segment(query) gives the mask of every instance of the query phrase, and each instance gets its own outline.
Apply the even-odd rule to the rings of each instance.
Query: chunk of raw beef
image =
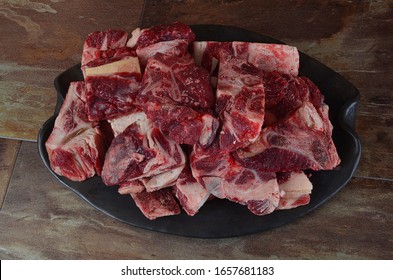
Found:
[[[154,57],[149,60],[143,77],[141,93],[138,97],[138,103],[144,104],[144,109],[147,114],[148,118],[152,120],[155,126],[160,128],[163,132],[168,134],[170,138],[180,144],[191,144],[200,143],[203,145],[209,145],[213,140],[219,124],[217,119],[212,115],[212,109],[214,105],[215,99],[213,91],[209,81],[209,75],[207,71],[195,64],[195,63],[190,55],[179,58],[158,53]]]
[[[53,171],[59,175],[74,181],[82,181],[88,178],[92,177],[96,174],[100,175],[106,149],[103,136],[100,131],[97,122],[92,122],[88,121],[84,102],[78,96],[84,96],[84,82],[72,82],[69,87],[65,100],[55,121],[54,127],[51,134],[45,144],[50,164]]]
[[[246,205],[251,212],[257,215],[264,215],[273,212],[279,204],[280,193],[276,178],[276,174],[272,172],[263,172],[253,168],[244,167],[240,164],[228,153],[223,153],[219,147],[218,143],[216,142],[209,147],[205,148],[194,146],[194,150],[190,159],[193,176],[213,195],[219,198],[227,199],[240,204]]]
[[[184,167],[185,166],[181,165],[180,166],[172,169],[168,171],[155,175],[151,177],[143,177],[139,179],[127,181],[119,183],[120,188],[119,189],[119,193],[123,194],[134,193],[139,193],[145,190],[148,192],[152,192],[175,185]]]
[[[139,110],[141,111],[135,111],[126,115],[121,116],[110,120],[108,121],[110,125],[113,132],[114,137],[116,137],[121,133],[129,126],[132,124],[140,122],[143,123],[146,121],[146,115],[143,111]]]
[[[265,120],[265,125],[267,126],[279,120],[281,120],[289,116],[302,106],[304,102],[309,101],[313,104],[315,108],[320,108],[323,104],[323,96],[317,87],[308,78],[302,77],[298,77],[273,71],[265,73],[264,78],[264,84],[266,101],[265,104],[266,111]]]
[[[249,63],[267,72],[274,71],[279,71],[277,72],[293,75],[297,77],[299,68],[299,54],[297,48],[292,46],[280,44],[254,43],[248,42],[232,42],[232,48],[233,54],[237,57],[246,59]]]
[[[288,118],[283,120],[263,129],[260,134],[256,142],[243,149],[239,149],[236,153],[237,158],[245,167],[253,167],[261,170],[274,172],[285,171],[293,171],[310,169],[315,170],[331,170],[341,162],[332,139],[332,127],[328,117],[328,112],[327,105],[323,105],[318,111],[311,103],[307,101]]]
[[[153,57],[156,53],[160,53],[179,57],[187,54],[189,44],[195,40],[195,35],[188,25],[186,25],[179,22],[175,22],[171,24],[159,25],[142,30],[138,28],[133,31],[131,39],[127,43],[128,47],[136,48],[136,52],[142,65],[145,66],[149,58]]]
[[[220,147],[222,151],[233,151],[240,147],[244,147],[256,140],[261,130],[264,119],[264,110],[265,98],[263,82],[263,72],[254,66],[243,60],[234,57],[228,53],[222,51],[221,56],[218,77],[216,109],[222,124],[222,128],[219,135],[220,143]]]
[[[106,58],[116,56],[116,50],[120,49],[124,52],[128,38],[128,34],[124,31],[110,29],[106,31],[98,31],[90,33],[87,37],[84,43],[83,48],[81,64],[82,66],[86,65],[92,61],[103,58]]]
[[[192,52],[196,62],[209,71],[212,75],[212,82],[215,86],[217,77],[217,70],[220,58],[220,52],[225,51],[240,59],[244,60],[258,68],[266,72],[276,71],[280,73],[289,74],[294,76],[298,76],[299,62],[299,54],[296,48],[291,46],[278,44],[253,43],[249,42],[226,42],[204,41],[194,41],[192,48]]]
[[[180,57],[188,54],[188,48],[189,44],[186,40],[178,39],[176,40],[160,42],[142,48],[138,48],[136,52],[140,60],[141,66],[145,66],[150,58],[154,57],[155,54],[160,53],[171,56],[176,57]]]
[[[127,181],[119,183],[119,187],[118,191],[119,193],[125,195],[123,194],[140,193],[144,191],[145,191],[145,187],[141,180],[134,180],[130,181]]]
[[[135,102],[136,96],[139,92],[140,84],[142,78],[138,58],[133,55],[124,59],[93,67],[86,68],[86,103],[89,120],[94,121],[107,120],[138,110]]]
[[[175,193],[182,207],[188,215],[193,216],[195,215],[207,200],[209,198],[210,194],[203,185],[198,182],[193,176],[189,165],[186,165],[176,182]]]
[[[130,193],[137,206],[141,211],[148,219],[153,220],[159,217],[169,216],[174,215],[180,214],[181,210],[174,196],[173,189],[171,188],[166,188],[153,192],[149,192],[145,191],[138,193]]]
[[[103,168],[102,177],[104,183],[109,186],[144,178],[149,178],[176,169],[177,175],[178,176],[185,164],[185,156],[181,147],[172,140],[163,135],[159,129],[152,126],[152,123],[145,117],[129,125],[121,132],[114,138],[107,152]],[[169,174],[173,177],[175,174]]]
[[[182,170],[184,166],[182,163],[180,166],[158,174],[152,176],[148,174],[146,176],[139,179],[135,179],[131,178],[126,181],[119,183],[120,187],[119,192],[124,193],[133,193],[140,192],[145,189],[150,192],[163,188],[174,185]],[[116,137],[120,134],[129,126],[135,123],[141,123],[148,122],[150,126],[150,121],[146,119],[146,114],[142,111],[136,111],[136,112],[113,119],[109,121],[113,131],[114,136]]]
[[[153,192],[164,188],[171,187],[176,184],[178,178],[184,167],[182,165],[178,167],[151,177],[145,177],[138,179],[119,183],[119,193],[124,194],[139,193],[145,190],[148,192]]]
[[[308,204],[310,201],[310,195],[312,191],[313,186],[306,174],[302,171],[295,171],[291,172],[277,172],[277,179],[279,186],[279,188],[282,193],[280,200],[279,205],[276,209],[289,209],[297,207]]]
[[[142,180],[145,187],[148,192],[152,192],[157,190],[175,185],[178,178],[182,171],[184,167],[183,163],[182,165],[178,166],[180,167],[173,168],[165,172],[156,175],[151,177],[145,178]]]
[[[231,42],[227,42],[205,41],[194,41],[192,47],[192,53],[196,63],[201,66],[207,70],[213,75],[217,70],[218,63],[220,59],[220,53],[223,51],[231,53]],[[215,76],[217,77],[217,73]]]

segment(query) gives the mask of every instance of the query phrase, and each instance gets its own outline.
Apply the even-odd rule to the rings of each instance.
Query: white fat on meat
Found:
[[[148,178],[144,181],[144,185],[146,189],[146,191],[151,192],[174,185],[184,167],[184,165],[172,169],[166,172],[161,173],[150,178]]]
[[[99,66],[86,68],[85,71],[86,76],[109,76],[118,73],[141,73],[138,57],[127,57],[127,58],[117,61],[105,64]]]
[[[208,41],[194,41],[192,47],[193,45],[193,56],[196,63],[201,66],[202,61],[204,53],[206,49]]]
[[[245,169],[239,165],[240,166],[232,166],[224,178],[220,177],[213,177],[207,176],[202,178],[204,184],[207,190],[213,195],[219,198],[227,199],[240,204],[247,205],[250,211],[257,215],[265,215],[273,212],[278,207],[280,199],[280,191],[275,177],[273,175],[271,178],[267,179],[260,175],[257,171],[250,169]],[[236,173],[236,175],[228,176],[229,173]]]
[[[146,121],[147,117],[145,113],[141,111],[139,112],[135,112],[109,120],[108,121],[110,124],[114,134],[114,137],[121,133],[130,125],[136,122],[142,122]]]
[[[131,33],[131,38],[127,41],[126,46],[132,48],[134,48],[136,45],[139,38],[141,34],[141,29],[139,28],[134,29]]]
[[[185,164],[186,160],[184,153],[180,146],[180,145],[169,139],[167,139],[170,146],[168,150],[161,146],[161,144],[152,137],[150,131],[147,131],[147,139],[149,143],[148,146],[150,147],[154,147],[158,152],[154,160],[150,160],[143,171],[144,177],[149,177],[163,173],[171,170],[175,167],[179,167],[183,168]],[[180,155],[180,163],[176,161],[173,157],[173,153]],[[176,172],[173,174],[180,174],[180,172]]]
[[[263,215],[268,214],[274,211],[278,205],[280,197],[280,193],[275,173],[271,172],[263,172],[250,168],[246,168],[241,165],[228,153],[224,153],[219,149],[217,141],[211,147],[207,148],[194,147],[193,151],[190,158],[190,165],[192,174],[200,184],[204,186],[209,193],[221,199],[227,199],[240,204],[246,205],[251,212],[257,215]]]
[[[296,47],[280,44],[257,43],[241,42],[232,42],[232,48],[233,52],[236,57],[246,58],[248,62],[263,70],[268,71],[277,71],[282,73],[289,74],[296,76],[298,75],[299,65],[299,53]]]
[[[199,138],[199,143],[202,145],[207,145],[213,141],[212,137],[216,136],[215,135],[215,131],[217,124],[217,119],[212,116],[213,115],[208,114],[204,114],[202,117],[203,126],[201,134]]]
[[[283,181],[279,180],[279,188],[282,193],[279,204],[277,208],[282,210],[285,209],[289,209],[308,204],[310,200],[310,195],[312,191],[313,186],[307,175],[302,171],[295,171],[285,175],[286,178]]]
[[[135,99],[140,87],[140,81],[142,77],[138,57],[130,54],[120,58],[120,60],[113,61],[111,60],[103,60],[104,64],[99,63],[94,66],[90,65],[82,68],[85,77],[86,91],[86,102],[87,112],[90,120],[98,121],[111,119],[135,111],[137,106]]]
[[[222,43],[221,42],[207,41],[194,41],[192,47],[193,47],[193,51],[192,53],[196,63],[201,66],[207,67],[207,65],[203,65],[207,62],[208,62],[209,66],[209,69],[207,69],[211,74],[215,71],[218,65],[219,61],[219,60],[210,53],[207,53],[207,48],[212,45],[216,46]],[[204,61],[204,60],[208,60],[208,61]]]
[[[136,48],[136,52],[140,60],[141,65],[146,65],[148,60],[154,56],[155,54],[160,53],[171,56],[182,56],[187,53],[188,43],[186,40],[180,39],[175,40],[158,42],[142,48]]]
[[[210,194],[203,185],[196,180],[193,176],[189,167],[190,166],[186,166],[183,170],[176,182],[175,189],[175,194],[181,205],[188,215],[193,216],[195,215],[208,199],[210,196]]]
[[[105,147],[103,137],[97,122],[90,122],[85,119],[87,119],[84,102],[77,96],[84,96],[84,82],[71,82],[69,89],[56,120],[51,134],[45,144],[51,166],[54,172],[60,176],[64,176],[73,181],[82,181],[88,178],[92,177],[96,174],[100,175],[101,171],[103,158],[105,153]]]
[[[153,192],[163,188],[170,187],[178,183],[178,178],[184,167],[185,166],[180,166],[173,169],[159,174],[151,177],[145,177],[135,180],[131,181],[127,181],[119,184],[120,185],[119,192],[120,194],[124,194],[139,193],[145,190],[148,192]],[[206,194],[206,190],[202,187]],[[192,193],[195,194],[195,191]]]
[[[138,193],[139,193],[145,190],[145,187],[143,183],[139,180],[134,180],[132,181],[126,181],[119,184],[119,187],[118,192],[123,195],[125,194]]]

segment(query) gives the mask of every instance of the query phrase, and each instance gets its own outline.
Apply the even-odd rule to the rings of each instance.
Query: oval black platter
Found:
[[[361,145],[355,131],[355,116],[357,103],[359,99],[359,92],[353,85],[337,73],[304,53],[300,53],[300,75],[309,77],[320,89],[325,96],[325,101],[330,107],[330,118],[334,127],[333,138],[342,162],[336,170],[312,172],[311,180],[314,187],[309,205],[288,210],[276,211],[266,216],[257,216],[250,213],[246,207],[229,201],[216,199],[208,202],[201,208],[200,212],[193,217],[188,216],[184,212],[180,215],[160,218],[152,221],[144,217],[134,203],[129,195],[119,195],[116,187],[108,187],[104,185],[100,177],[96,176],[83,182],[73,182],[54,173],[51,169],[45,147],[45,143],[53,128],[55,118],[63,101],[71,81],[83,80],[80,65],[76,65],[62,73],[55,79],[55,87],[58,93],[58,101],[54,115],[42,127],[38,136],[38,147],[41,158],[48,169],[62,184],[70,189],[95,208],[120,221],[131,225],[150,230],[184,236],[204,238],[220,238],[233,237],[265,231],[288,223],[310,212],[320,206],[346,185],[353,175],[359,162],[361,151]],[[213,25],[193,25],[192,28],[196,35],[197,40],[262,42],[269,43],[283,43],[275,39],[239,28],[227,26]]]

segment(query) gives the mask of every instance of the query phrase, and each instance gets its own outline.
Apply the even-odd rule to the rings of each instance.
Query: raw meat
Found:
[[[276,178],[276,174],[272,172],[262,172],[256,169],[244,167],[240,164],[228,153],[223,153],[220,148],[217,141],[207,148],[203,148],[194,146],[194,150],[191,156],[191,167],[193,175],[207,190],[211,194],[219,198],[225,198],[237,203],[246,205],[251,212],[257,215],[264,215],[273,212],[279,204],[280,194]]]
[[[106,150],[104,139],[97,122],[88,122],[84,103],[78,96],[84,96],[84,82],[72,82],[58,116],[57,117],[51,134],[45,144],[52,170],[57,174],[74,181],[82,181],[88,178],[93,177],[96,173],[100,176],[104,157]]]
[[[219,60],[220,60],[220,54],[223,50],[231,54],[231,42],[226,42],[204,41],[195,41],[193,44],[192,53],[194,57],[196,63],[201,66],[207,70],[212,74],[216,72]]]
[[[148,178],[142,178],[142,181],[145,187],[148,192],[152,192],[157,190],[175,185],[178,178],[182,171],[184,167],[184,163],[178,167],[174,168],[173,168],[167,171]]]
[[[140,82],[142,77],[138,59],[135,51],[125,45],[128,39],[128,34],[123,31],[111,29],[103,32],[94,32],[88,35],[83,47],[81,68],[86,82],[86,103],[89,120],[94,121],[98,121],[107,120],[118,116],[123,115],[135,110],[135,97],[139,90]]]
[[[145,190],[148,192],[152,192],[175,185],[185,165],[180,165],[179,167],[171,169],[170,170],[151,177],[143,177],[139,179],[127,181],[119,183],[120,187],[118,192],[122,194],[135,193],[139,193]]]
[[[89,120],[94,121],[107,120],[138,110],[137,106],[135,103],[136,96],[139,92],[141,78],[142,78],[137,57],[128,57],[124,59],[94,67],[90,67],[86,69],[86,103]]]
[[[198,143],[204,145],[208,145],[213,141],[218,125],[218,120],[211,114],[215,99],[214,94],[209,82],[209,75],[206,70],[196,65],[190,55],[179,58],[165,55],[158,53],[148,63],[143,77],[141,93],[138,97],[138,103],[144,104],[144,109],[147,114],[148,118],[152,120],[155,126],[160,128],[163,132],[168,134],[170,138],[180,144],[188,144],[192,145]]]
[[[277,71],[286,74],[297,76],[299,67],[299,54],[297,48],[291,46],[280,44],[255,43],[243,42],[233,42],[232,45],[233,54],[237,57],[246,59],[250,63],[258,68],[263,70],[267,72],[273,71]]]
[[[189,44],[195,40],[195,35],[190,27],[180,22],[173,22],[175,23],[158,25],[146,29],[142,29],[137,39],[137,43],[136,44],[137,48],[142,48],[159,42],[176,40],[177,39],[181,39],[187,41]]]
[[[186,25],[179,22],[176,22],[171,24],[153,26],[153,27],[142,30],[138,28],[132,32],[132,38],[128,41],[127,46],[135,48],[138,56],[142,65],[145,66],[149,58],[153,57],[156,53],[160,53],[179,57],[187,54],[188,45],[195,40],[195,35],[191,29]]]
[[[261,130],[264,119],[264,111],[265,97],[263,83],[263,72],[252,65],[244,61],[234,57],[228,53],[222,51],[221,56],[219,70],[219,76],[217,88],[217,95],[216,110],[219,115],[222,126],[219,136],[220,142],[220,147],[222,151],[233,151],[240,147],[244,147],[256,140]]]
[[[120,185],[119,192],[123,194],[130,193],[138,193],[146,189],[149,193],[150,192],[163,188],[174,185],[184,166],[182,163],[180,166],[158,174],[150,177],[148,175],[139,179],[135,179],[132,177],[118,184]],[[143,111],[138,111],[133,113],[110,120],[109,122],[112,128],[115,138],[131,125],[135,123],[142,124],[146,122],[151,125],[150,121],[146,119],[146,115]]]
[[[323,105],[323,96],[317,87],[308,79],[304,77],[298,77],[273,71],[264,74],[264,84],[266,100],[265,106],[266,110],[265,125],[267,126],[279,120],[285,119],[296,111],[304,102],[309,101],[318,109]]]
[[[279,188],[282,193],[280,200],[279,205],[276,209],[289,209],[297,207],[308,204],[310,201],[310,195],[313,187],[312,184],[305,173],[302,171],[296,171],[292,172],[277,172],[277,179],[279,186]]]
[[[299,54],[296,48],[288,45],[259,43],[241,42],[226,42],[204,41],[197,41],[193,43],[192,53],[197,64],[200,65],[209,71],[212,75],[212,79],[213,87],[216,83],[217,75],[216,73],[220,59],[220,54],[222,51],[230,53],[234,56],[245,61],[266,72],[276,71],[280,73],[289,74],[294,76],[298,76],[299,64]]]
[[[150,219],[181,213],[179,203],[188,215],[194,216],[211,196],[245,205],[255,215],[266,215],[276,210],[293,208],[309,203],[312,184],[303,170],[332,170],[341,162],[332,139],[332,125],[328,116],[329,107],[324,103],[324,97],[315,84],[306,77],[299,77],[299,53],[295,47],[278,44],[235,42],[195,41],[195,36],[189,26],[176,22],[132,31],[132,37],[120,29],[89,33],[83,46],[81,69],[86,82],[72,82],[46,146],[51,166],[54,172],[71,180],[82,181],[98,174],[107,186],[118,186],[119,194],[129,194],[146,217]]]
[[[161,217],[175,215],[180,214],[181,210],[174,196],[172,188],[166,188],[153,192],[149,192],[145,191],[138,193],[130,193],[137,206],[145,216],[151,220]]]
[[[310,169],[315,170],[330,170],[337,166],[340,162],[335,146],[331,137],[332,128],[327,115],[327,107],[325,104],[318,112],[311,102],[305,102],[293,115],[286,119],[263,129],[257,141],[243,149],[239,149],[236,153],[237,158],[245,167],[253,167],[265,171],[277,172],[284,171],[293,171]]]
[[[155,176],[165,172],[176,170],[178,176],[185,164],[185,156],[180,146],[168,138],[164,136],[158,128],[153,127],[150,121],[146,118],[137,121],[131,124],[123,131],[116,136],[112,142],[107,152],[103,168],[102,177],[104,183],[110,186],[143,178]],[[171,174],[172,177],[176,175]]]
[[[83,46],[82,58],[81,63],[81,68],[84,78],[86,78],[86,72],[88,68],[96,67],[132,57],[136,57],[136,53],[133,49],[126,47],[126,43],[128,39],[128,35],[126,32],[119,30],[114,30],[110,29],[103,32],[96,32],[90,33],[87,37],[85,42]]]
[[[206,190],[204,186],[197,181],[193,176],[189,165],[186,165],[176,182],[175,193],[182,207],[188,215],[193,216],[197,213],[210,196],[210,193]]]
[[[85,43],[84,41],[82,56],[81,65],[84,66],[92,61],[103,58],[107,58],[116,56],[117,49],[125,50],[124,48],[128,39],[128,34],[121,30],[114,30],[110,29],[106,31],[99,31],[91,33],[87,36]]]
[[[119,193],[125,195],[123,194],[140,193],[144,191],[145,191],[145,187],[141,180],[134,180],[130,181],[127,181],[119,183],[119,187],[118,191]]]
[[[110,125],[113,132],[114,137],[116,137],[126,129],[130,125],[138,122],[142,122],[142,123],[146,121],[146,114],[142,111],[134,111],[132,113],[115,118],[108,121]]]
[[[155,54],[160,53],[171,56],[175,57],[180,57],[188,54],[188,46],[189,44],[186,40],[178,39],[176,40],[160,42],[142,48],[138,48],[136,52],[140,60],[141,66],[145,66],[150,58],[154,57]]]

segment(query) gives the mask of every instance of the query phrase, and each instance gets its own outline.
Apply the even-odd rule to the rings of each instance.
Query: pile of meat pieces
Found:
[[[181,213],[181,207],[192,217],[206,201],[213,198],[227,199],[245,205],[256,215],[266,215],[277,209],[288,209],[309,203],[312,184],[302,170],[331,170],[341,163],[332,139],[332,126],[328,117],[328,107],[323,101],[323,95],[309,79],[298,76],[299,56],[297,48],[285,45],[239,42],[197,42],[191,28],[181,23],[175,23],[134,30],[130,39],[126,32],[115,30],[90,33],[83,47],[82,66],[84,81],[71,83],[69,90],[46,145],[52,169],[58,174],[74,181],[82,181],[98,174],[107,186],[119,186],[119,193],[130,195],[145,216],[150,219]]]

